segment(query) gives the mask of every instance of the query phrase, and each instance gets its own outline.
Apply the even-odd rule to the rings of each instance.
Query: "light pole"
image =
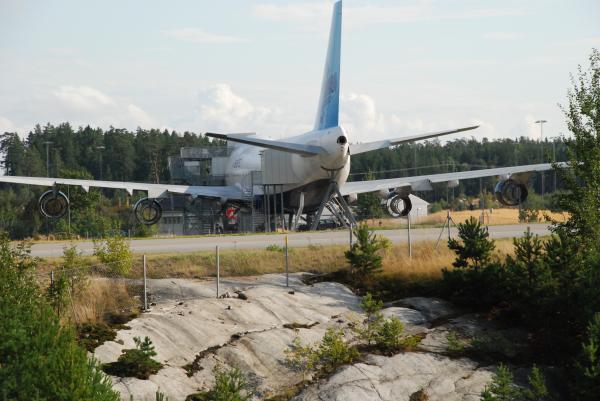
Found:
[[[46,148],[46,163],[47,177],[49,177],[49,146],[54,143],[50,141],[45,141],[44,144]]]
[[[104,179],[103,178],[103,151],[105,148],[105,146],[104,145],[103,145],[96,146],[96,149],[99,150],[100,166],[100,180]]]
[[[96,146],[96,148],[99,152],[100,164],[100,180],[104,179],[103,178],[103,151],[105,148],[105,146],[103,145],[98,145],[100,146]],[[102,199],[103,201],[102,194],[102,188],[99,189],[100,193],[100,206],[102,203]]]
[[[544,159],[543,154],[543,124],[548,122],[545,120],[541,119],[534,122],[537,124],[540,124],[540,146],[541,150],[540,152],[541,156],[540,163],[543,163]],[[543,199],[544,193],[544,173],[542,170],[541,175],[541,195]]]

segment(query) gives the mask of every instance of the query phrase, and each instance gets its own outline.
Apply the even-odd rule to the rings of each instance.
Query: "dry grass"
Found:
[[[493,225],[519,224],[518,214],[519,210],[515,208],[502,208],[498,209],[485,209],[483,214],[486,225]],[[427,226],[439,226],[443,225],[447,217],[447,212],[446,210],[415,218],[410,222],[417,226],[422,225]],[[401,227],[405,225],[405,219],[383,218],[385,219],[378,219],[368,220],[367,224],[372,227],[395,228]],[[472,217],[480,219],[482,215],[482,211],[478,208],[477,210],[451,211],[451,217],[456,224],[463,222]],[[568,214],[551,212],[552,211],[544,210],[539,212],[539,218],[541,222],[548,221],[547,218],[558,221],[564,221],[568,218]]]
[[[74,320],[78,323],[105,321],[110,314],[133,310],[136,310],[140,304],[139,298],[135,296],[138,291],[124,281],[107,278],[92,278],[88,284],[81,293],[74,297],[71,307]]]
[[[392,292],[408,283],[403,289],[409,292],[420,283],[435,283],[442,277],[442,268],[450,268],[455,256],[448,248],[446,242],[441,242],[437,250],[433,241],[413,243],[413,258],[408,258],[408,244],[398,244],[385,251],[383,262],[383,271],[377,281],[384,284],[387,280],[395,286]],[[97,272],[90,279],[88,285],[73,299],[72,312],[77,323],[105,321],[107,313],[132,309],[139,305],[141,267],[139,261],[127,278],[107,277],[99,277]],[[148,277],[153,278],[197,278],[214,277],[216,273],[216,260],[214,252],[198,252],[200,253],[155,255],[148,256]],[[282,250],[275,248],[271,250],[264,249],[254,250],[223,250],[220,255],[221,276],[245,276],[284,272],[285,260]],[[312,246],[304,248],[291,248],[289,254],[289,272],[307,271],[317,273],[328,273],[348,267],[344,254],[348,247],[343,245],[333,246]],[[496,253],[499,258],[503,258],[512,252],[512,239],[496,240]],[[48,271],[60,264],[60,260],[56,259],[39,265],[42,270]],[[93,264],[95,258],[89,258],[88,263]]]

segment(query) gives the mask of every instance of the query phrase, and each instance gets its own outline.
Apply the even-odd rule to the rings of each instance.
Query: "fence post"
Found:
[[[349,249],[352,250],[353,238],[353,225],[351,222],[349,225]]]
[[[54,284],[54,271],[53,269],[50,273],[50,286],[52,287]]]
[[[144,295],[143,293],[144,301],[144,311],[148,311],[147,292],[147,260],[146,255],[143,255],[143,289]]]
[[[407,216],[407,220],[408,226],[407,231],[408,229],[408,240],[409,258],[413,259],[412,258],[412,251],[411,232],[411,226],[410,213],[408,213]]]
[[[288,235],[286,235],[285,238],[285,265],[286,283],[286,287],[289,287],[289,261],[288,242]]]
[[[216,249],[216,269],[217,273],[216,284],[216,294],[217,298],[219,298],[219,294],[220,276],[220,258],[219,247],[217,244]]]

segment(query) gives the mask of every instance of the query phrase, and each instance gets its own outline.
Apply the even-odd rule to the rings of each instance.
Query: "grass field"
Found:
[[[451,216],[454,222],[458,224],[465,221],[471,217],[479,219],[483,216],[485,224],[490,225],[498,225],[519,224],[519,210],[514,208],[502,208],[500,209],[485,209],[482,214],[482,209],[459,211],[452,211]],[[447,217],[447,211],[443,210],[426,216],[412,218],[411,223],[415,226],[439,226],[443,225]],[[369,226],[376,228],[380,227],[384,229],[402,227],[406,225],[406,219],[385,218],[380,219],[371,219],[366,221]],[[548,219],[559,221],[565,221],[568,216],[562,213],[556,213],[546,210],[539,211],[539,222],[545,222],[549,221]]]

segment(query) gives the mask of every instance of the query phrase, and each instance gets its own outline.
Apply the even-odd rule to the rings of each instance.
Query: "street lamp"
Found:
[[[46,163],[47,177],[49,177],[49,146],[54,143],[50,141],[45,141],[44,144],[46,148]]]
[[[548,122],[545,120],[541,119],[534,122],[537,124],[540,124],[540,144],[541,152],[540,150],[541,156],[540,163],[543,163],[544,159],[543,154],[543,124]],[[543,199],[544,193],[544,173],[542,170],[541,175],[541,195]]]
[[[103,152],[102,152],[105,148],[105,146],[103,145],[98,145],[100,146],[96,146],[96,149],[100,151],[99,153],[100,161],[100,180],[104,179],[103,178],[103,162],[102,158],[103,156]]]

